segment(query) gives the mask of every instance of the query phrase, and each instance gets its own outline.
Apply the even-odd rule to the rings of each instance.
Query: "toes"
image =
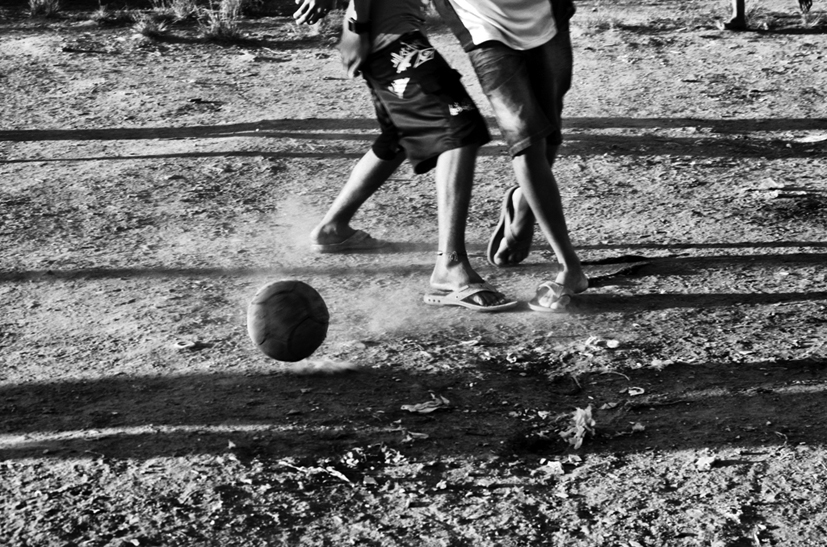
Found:
[[[510,258],[507,247],[504,251],[501,246],[500,250],[495,254],[494,259],[495,264],[499,266],[503,266],[509,264]]]
[[[475,294],[472,298],[475,304],[483,306],[493,306],[503,304],[507,301],[504,294],[492,291],[487,291]]]
[[[504,239],[501,244],[499,251],[494,255],[494,262],[499,266],[518,264],[527,258],[527,253],[522,251],[509,248],[505,239]]]

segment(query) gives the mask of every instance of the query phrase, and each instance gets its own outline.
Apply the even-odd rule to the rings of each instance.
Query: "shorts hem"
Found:
[[[445,144],[435,149],[433,154],[425,158],[419,159],[411,162],[415,174],[424,174],[431,170],[436,166],[439,156],[446,152],[467,146],[474,145],[480,148],[491,141],[490,136],[473,136],[459,141],[454,141]]]
[[[534,144],[546,140],[550,136],[558,132],[554,127],[547,127],[546,129],[516,142],[517,143],[510,144],[508,149],[511,156],[516,157],[523,154],[526,150]],[[551,143],[554,144],[561,144],[559,143]]]

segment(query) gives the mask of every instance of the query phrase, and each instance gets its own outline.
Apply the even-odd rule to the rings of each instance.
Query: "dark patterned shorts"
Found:
[[[380,159],[391,160],[403,149],[417,174],[426,172],[434,167],[440,154],[453,149],[473,144],[481,146],[490,141],[490,136],[484,119],[460,81],[460,76],[431,45],[423,34],[417,32],[404,35],[385,48],[371,55],[361,69],[371,91],[377,116],[382,132],[373,145],[373,150]]]

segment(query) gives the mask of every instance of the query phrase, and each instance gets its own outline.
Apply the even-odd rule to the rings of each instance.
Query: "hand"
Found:
[[[349,78],[354,78],[360,74],[359,68],[366,60],[370,53],[371,45],[369,33],[357,34],[349,30],[345,22],[339,47],[343,65]]]
[[[295,0],[295,4],[299,5],[298,9],[294,12],[293,16],[297,24],[314,24],[324,18],[335,5],[335,0]]]

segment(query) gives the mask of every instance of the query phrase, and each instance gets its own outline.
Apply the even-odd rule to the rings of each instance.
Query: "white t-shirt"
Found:
[[[475,45],[492,40],[498,41],[518,50],[534,49],[550,40],[558,33],[552,12],[550,0],[448,0],[464,26],[470,34]]]

